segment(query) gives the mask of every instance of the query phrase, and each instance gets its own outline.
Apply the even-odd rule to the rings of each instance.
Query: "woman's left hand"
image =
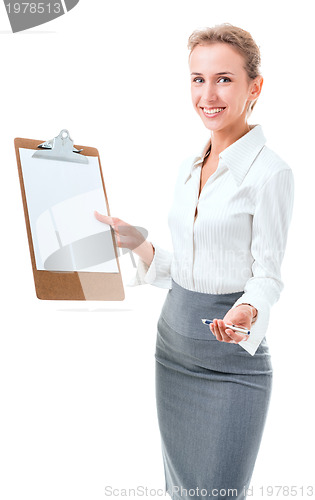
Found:
[[[213,323],[209,325],[211,332],[216,336],[217,340],[222,342],[235,343],[248,339],[248,335],[240,333],[225,327],[225,324],[229,325],[233,325],[250,330],[254,313],[253,314],[254,308],[246,304],[240,304],[234,308],[230,309],[224,317],[223,320],[214,318]]]

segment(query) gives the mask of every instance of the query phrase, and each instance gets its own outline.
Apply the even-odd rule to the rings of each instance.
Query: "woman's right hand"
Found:
[[[99,212],[95,211],[94,214],[97,220],[106,224],[110,225],[114,230],[117,244],[118,247],[123,248],[127,248],[134,251],[141,245],[146,241],[143,235],[133,226],[118,218],[100,214]],[[137,251],[134,253],[138,253]]]

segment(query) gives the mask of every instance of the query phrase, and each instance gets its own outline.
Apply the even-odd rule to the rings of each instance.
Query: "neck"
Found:
[[[250,131],[250,127],[246,122],[240,127],[239,125],[235,126],[231,126],[222,130],[214,131],[211,132],[211,156],[218,158],[220,153],[225,149],[244,135]]]

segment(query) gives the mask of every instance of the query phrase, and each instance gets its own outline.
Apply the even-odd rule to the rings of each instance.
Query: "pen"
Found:
[[[229,328],[236,332],[241,333],[248,334],[248,335],[250,334],[250,330],[247,330],[240,327],[236,327],[235,325],[226,325],[225,323],[226,328]],[[214,322],[212,321],[214,320],[205,319],[200,320],[205,324],[208,325]]]

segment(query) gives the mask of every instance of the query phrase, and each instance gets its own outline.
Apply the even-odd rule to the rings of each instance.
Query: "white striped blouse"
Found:
[[[174,198],[168,217],[174,252],[169,252],[150,240],[155,250],[154,257],[149,267],[139,258],[136,275],[126,286],[149,284],[168,289],[172,287],[171,278],[183,288],[204,293],[217,294],[244,292],[232,307],[242,303],[252,304],[258,311],[257,320],[252,324],[250,337],[239,344],[253,356],[267,331],[271,306],[278,300],[283,287],[280,270],[285,250],[289,225],[292,217],[294,194],[294,179],[292,169],[273,151],[265,145],[266,140],[260,125],[250,125],[250,131],[221,152],[217,169],[208,179],[198,199],[202,163],[210,146],[209,141],[200,156],[186,159],[180,166],[175,188]],[[195,213],[197,205],[199,210],[195,219]]]

